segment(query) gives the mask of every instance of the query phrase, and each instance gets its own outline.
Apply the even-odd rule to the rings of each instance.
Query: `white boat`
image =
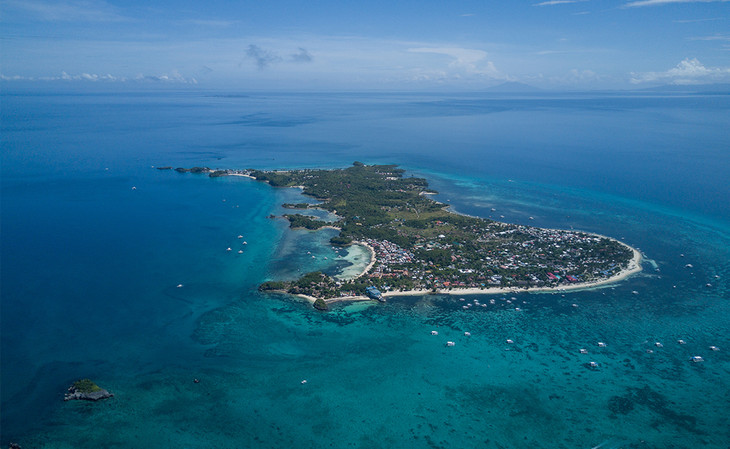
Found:
[[[433,330],[432,332],[431,330],[431,335],[437,336],[438,335],[438,331]]]
[[[696,363],[700,362],[704,362],[704,359],[700,356],[693,356],[691,359],[691,361]]]
[[[603,342],[600,341],[596,344],[600,347],[606,347],[607,345]]]
[[[581,354],[587,354],[588,352],[588,350],[584,348],[581,348],[580,351]]]
[[[507,339],[506,342],[508,344],[514,344],[514,341],[511,339]]]
[[[238,235],[237,237],[238,239],[242,239],[243,237],[243,235]]]
[[[590,367],[594,368],[598,367],[598,364],[596,362],[592,361],[589,363]]]
[[[470,332],[464,332],[464,335],[468,337],[472,335],[471,334]]]
[[[450,347],[451,347],[455,346],[455,342],[451,341],[447,341],[446,345]]]
[[[687,344],[685,343],[687,342],[682,339],[679,339],[677,342],[681,345]]]
[[[718,347],[713,345],[713,346],[708,347],[713,351],[719,351],[719,348]]]
[[[178,283],[177,288],[182,288],[183,286],[183,284],[179,284]]]
[[[231,251],[233,250],[229,247],[225,250],[227,251]]]
[[[660,348],[663,347],[663,344],[659,342],[655,342],[655,346]]]
[[[243,254],[243,252],[244,251],[240,250],[239,249],[238,254]]]

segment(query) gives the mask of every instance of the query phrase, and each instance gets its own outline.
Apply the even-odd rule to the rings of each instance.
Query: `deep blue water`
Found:
[[[726,411],[730,403],[730,189],[726,186],[730,167],[730,96],[575,94],[520,97],[455,94],[246,94],[198,91],[95,94],[4,92],[2,98],[1,410],[0,444],[18,441],[25,447],[322,447],[530,447],[534,448],[617,447],[729,447],[730,435]],[[442,200],[460,212],[538,226],[581,229],[617,237],[646,253],[645,271],[611,288],[565,294],[519,294],[522,313],[498,296],[495,306],[463,312],[458,298],[438,296],[397,298],[384,305],[341,305],[324,315],[295,299],[256,293],[260,281],[318,269],[335,270],[334,256],[323,233],[291,232],[282,222],[266,218],[298,194],[241,178],[213,178],[153,169],[162,165],[244,168],[343,167],[355,161],[401,164],[410,173],[427,177]],[[117,395],[109,401],[95,404],[62,402],[64,388],[80,377],[90,377]],[[689,363],[691,355],[703,355],[705,363]]]

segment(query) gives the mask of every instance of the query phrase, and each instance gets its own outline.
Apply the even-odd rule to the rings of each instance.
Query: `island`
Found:
[[[278,291],[305,297],[323,311],[328,303],[346,300],[384,299],[389,296],[436,293],[457,294],[484,294],[520,291],[549,291],[587,288],[620,280],[641,270],[641,255],[637,250],[613,238],[581,231],[549,229],[497,221],[455,213],[448,206],[430,197],[438,192],[429,189],[427,179],[405,175],[405,170],[395,165],[370,165],[356,161],[351,167],[340,169],[256,170],[208,170],[209,176],[243,176],[267,183],[274,187],[299,187],[304,195],[314,198],[319,203],[287,203],[282,206],[289,210],[323,209],[337,216],[336,222],[326,222],[310,215],[294,213],[284,215],[291,227],[314,230],[329,226],[340,231],[330,242],[334,246],[363,245],[373,254],[371,262],[362,273],[349,279],[336,278],[319,272],[309,273],[294,281],[267,281],[260,285],[260,291]]]
[[[79,400],[96,401],[113,397],[114,395],[105,389],[103,389],[89,379],[83,379],[76,381],[68,388],[67,392],[64,396],[64,401],[75,400]]]

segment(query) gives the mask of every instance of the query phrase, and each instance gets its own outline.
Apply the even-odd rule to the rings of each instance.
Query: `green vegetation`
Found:
[[[208,173],[212,170],[206,167],[200,167],[196,166],[188,169],[180,167],[174,169],[178,172],[181,173],[192,173],[197,174]]]
[[[366,287],[375,286],[384,292],[411,289],[440,290],[458,288],[508,287],[512,288],[553,287],[607,279],[627,267],[633,255],[632,250],[616,240],[576,231],[559,231],[505,223],[450,213],[444,204],[434,201],[428,194],[433,193],[425,179],[405,176],[403,170],[394,165],[367,165],[357,162],[345,169],[323,170],[308,169],[287,171],[225,170],[226,174],[242,174],[280,187],[302,186],[304,194],[321,202],[313,206],[307,203],[285,204],[285,208],[296,209],[319,208],[337,215],[340,219],[333,224],[302,214],[285,214],[292,228],[318,229],[334,224],[341,232],[330,240],[331,245],[346,246],[357,240],[367,242],[376,252],[375,264],[364,276],[348,281],[337,280],[320,273],[311,273],[296,281],[279,283],[269,282],[262,284],[262,290],[275,289],[322,298],[363,295]]]
[[[279,281],[266,281],[259,286],[259,290],[261,291],[282,290],[286,290],[287,286],[285,282]]]
[[[326,311],[328,310],[328,307],[324,299],[320,298],[317,298],[313,304],[313,307],[317,309],[317,310]]]
[[[82,379],[73,383],[72,386],[75,390],[81,393],[92,393],[103,390],[101,388],[89,379]]]
[[[283,216],[288,219],[290,223],[290,228],[303,228],[311,230],[316,230],[332,224],[305,215],[297,214],[287,214]]]
[[[330,239],[330,243],[335,246],[339,246],[343,247],[349,245],[353,242],[352,238],[340,235],[339,236],[335,236]]]

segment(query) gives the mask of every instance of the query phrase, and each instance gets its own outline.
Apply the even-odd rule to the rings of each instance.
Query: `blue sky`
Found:
[[[411,1],[286,0],[224,1],[0,0],[1,76],[4,83],[38,82],[93,83],[159,83],[247,89],[439,89],[474,90],[513,80],[548,89],[640,88],[663,84],[730,83],[730,0],[657,0]]]

